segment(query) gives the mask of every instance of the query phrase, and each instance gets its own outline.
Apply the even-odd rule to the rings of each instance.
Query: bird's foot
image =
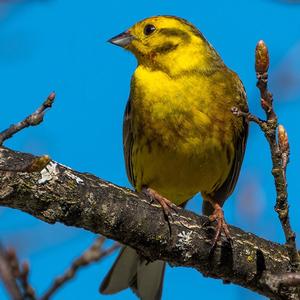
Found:
[[[222,209],[220,205],[216,203],[213,204],[214,208],[214,212],[209,217],[209,221],[212,222],[217,221],[216,232],[214,237],[212,241],[212,246],[211,250],[213,250],[215,247],[218,240],[220,239],[222,231],[223,231],[228,241],[231,242],[231,238],[227,223],[225,221],[224,214]]]
[[[169,220],[170,219],[173,221],[172,211],[176,213],[177,213],[176,206],[176,205],[166,198],[162,196],[152,188],[144,188],[143,187],[142,192],[152,200],[158,202],[161,206],[162,207],[165,218],[168,222],[169,227],[171,233],[171,228]]]
[[[164,212],[165,216],[171,216],[171,210],[173,210],[175,212],[177,212],[175,204],[174,204],[169,200],[161,195],[153,189],[151,188],[143,188],[142,192],[149,197],[150,197],[151,200],[156,201],[160,204]]]

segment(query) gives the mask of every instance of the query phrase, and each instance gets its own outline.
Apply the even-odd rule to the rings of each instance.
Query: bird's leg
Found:
[[[166,198],[162,196],[152,188],[144,188],[143,187],[142,192],[153,200],[157,201],[161,206],[163,210],[165,215],[170,215],[170,210],[172,210],[176,212],[175,206],[171,201]]]
[[[168,222],[168,224],[171,232],[170,221],[169,223],[169,218],[173,219],[171,211],[172,210],[175,212],[177,212],[175,207],[177,207],[171,201],[166,198],[162,196],[157,192],[154,189],[145,187],[142,190],[142,192],[153,200],[157,201],[161,206],[163,210],[164,214],[165,217]]]
[[[213,250],[215,246],[221,235],[222,230],[229,241],[231,241],[231,238],[229,230],[227,225],[225,221],[223,210],[221,206],[217,203],[211,201],[210,203],[211,203],[214,209],[213,213],[209,216],[209,218],[210,222],[217,221],[216,232],[212,242],[212,248]]]

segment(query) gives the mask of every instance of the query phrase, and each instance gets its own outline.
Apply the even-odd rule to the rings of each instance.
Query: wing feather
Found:
[[[135,181],[133,169],[132,157],[132,153],[134,141],[132,123],[131,106],[131,102],[130,97],[125,108],[123,123],[123,146],[125,162],[127,175],[129,180],[134,187],[135,185]]]
[[[227,178],[220,187],[212,193],[207,195],[210,199],[222,206],[227,198],[232,194],[236,185],[240,172],[245,152],[248,134],[249,121],[242,117],[242,129],[236,135],[234,139],[234,145],[235,151],[233,160],[231,168],[228,174]],[[239,92],[240,96],[239,107],[242,111],[247,112],[248,109],[245,90],[242,83],[238,80],[239,86]],[[209,215],[214,211],[209,201],[203,201],[203,207],[202,209],[204,214]]]

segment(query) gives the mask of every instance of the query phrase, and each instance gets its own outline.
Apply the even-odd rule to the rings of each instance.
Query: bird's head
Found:
[[[167,72],[186,69],[193,68],[197,65],[202,64],[204,69],[209,69],[213,61],[220,61],[219,56],[206,40],[197,28],[185,20],[177,17],[169,16],[156,16],[142,20],[134,25],[126,31],[110,39],[109,42],[126,49],[133,53],[136,57],[139,63],[151,68],[161,69]]]

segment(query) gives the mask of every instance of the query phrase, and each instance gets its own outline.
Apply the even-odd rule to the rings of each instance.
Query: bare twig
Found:
[[[29,263],[27,262],[23,262],[21,266],[19,277],[18,276],[21,285],[23,289],[24,294],[24,298],[30,300],[34,300],[36,299],[35,292],[31,285],[30,286],[28,278],[29,276]]]
[[[69,269],[61,276],[55,279],[52,285],[44,295],[39,300],[47,300],[62,286],[68,281],[72,279],[76,274],[79,269],[94,262],[98,261],[104,257],[105,257],[112,253],[120,247],[120,243],[115,243],[110,247],[108,249],[102,250],[103,245],[106,238],[102,237],[97,238],[91,247],[72,263]]]
[[[16,281],[16,279],[13,273],[13,271],[9,261],[8,262],[6,250],[4,249],[2,245],[0,245],[0,277],[8,292],[13,300],[21,300],[23,299],[22,292],[19,287]]]
[[[28,276],[29,278],[29,264],[26,262],[20,263],[14,249],[11,248],[7,250],[6,255],[7,261],[9,262],[12,272],[12,273],[20,287],[21,287],[22,293],[22,299],[29,300],[34,300],[36,299],[34,290],[29,283]]]
[[[55,93],[53,91],[47,98],[41,106],[33,113],[18,123],[10,126],[9,128],[5,130],[0,133],[0,146],[2,145],[4,141],[10,138],[16,133],[27,127],[31,126],[35,126],[39,124],[43,121],[44,115],[47,109],[51,107],[54,101],[55,97]]]
[[[293,271],[300,271],[300,260],[296,245],[295,234],[291,227],[289,216],[289,211],[287,187],[286,176],[286,169],[289,159],[290,149],[286,131],[282,125],[278,125],[277,116],[273,107],[273,97],[271,93],[268,89],[268,79],[269,57],[267,46],[263,41],[259,41],[256,47],[255,56],[255,66],[257,81],[257,86],[260,92],[261,101],[261,105],[266,114],[266,120],[262,120],[255,116],[249,113],[241,112],[236,107],[232,108],[232,112],[238,116],[245,116],[250,121],[252,121],[258,124],[262,130],[269,144],[273,164],[272,171],[275,183],[276,191],[276,201],[275,210],[278,215],[285,235],[286,243]],[[278,140],[277,137],[277,131],[278,133]]]
[[[259,41],[256,48],[256,64],[255,64],[257,80],[257,87],[259,88],[261,97],[261,106],[265,111],[267,119],[265,128],[262,128],[270,146],[273,166],[272,173],[274,177],[277,196],[276,201],[275,209],[278,214],[285,236],[286,242],[293,269],[296,270],[300,270],[300,260],[296,245],[295,236],[290,224],[288,198],[286,176],[286,168],[289,158],[289,145],[286,132],[283,127],[279,127],[279,138],[277,143],[277,129],[278,127],[277,116],[273,108],[273,97],[271,93],[268,89],[268,78],[269,56],[267,46],[263,41]]]
[[[252,114],[248,112],[244,112],[240,110],[240,109],[236,107],[232,107],[231,111],[232,111],[233,114],[237,116],[241,116],[245,118],[246,120],[251,121],[259,125],[260,127],[264,128],[266,125],[266,121],[263,120]]]
[[[5,250],[4,248],[0,246],[0,275],[7,289],[11,295],[14,300],[34,300],[36,299],[34,290],[29,283],[28,279],[29,271],[29,266],[27,262],[24,262],[20,267],[20,263],[14,250],[12,249]]]
[[[27,127],[31,126],[35,126],[39,124],[43,121],[44,115],[47,109],[51,107],[55,99],[55,94],[56,93],[52,92],[43,103],[35,112],[28,116],[22,121],[16,124],[12,125],[7,129],[0,133],[0,148],[4,141],[12,137],[16,133],[22,130]],[[24,172],[39,172],[50,162],[50,158],[47,154],[39,157],[35,157],[32,161],[30,161],[25,164],[19,165],[18,168],[15,166],[10,167],[10,169],[6,168],[7,169],[1,169],[1,171]]]

